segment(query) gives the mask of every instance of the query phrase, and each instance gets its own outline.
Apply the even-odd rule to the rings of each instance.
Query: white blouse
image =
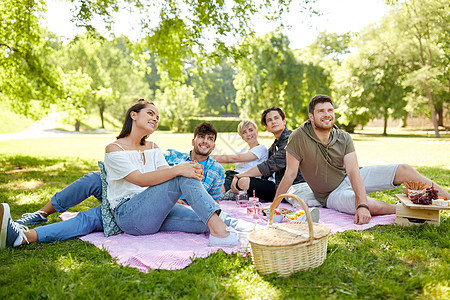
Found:
[[[241,173],[257,165],[262,162],[266,161],[268,158],[268,152],[267,148],[263,145],[259,145],[249,149],[245,148],[235,154],[239,154],[248,151],[254,154],[257,158],[257,159],[250,161],[235,163],[235,171]]]
[[[107,181],[108,185],[107,190],[107,195],[111,208],[114,209],[119,204],[120,200],[126,197],[135,195],[143,191],[148,187],[141,187],[123,179],[133,171],[138,170],[142,173],[154,171],[163,166],[168,166],[168,165],[160,149],[156,148],[157,149],[149,149],[142,151],[134,150],[118,151],[107,153],[106,152],[104,162],[107,175]]]

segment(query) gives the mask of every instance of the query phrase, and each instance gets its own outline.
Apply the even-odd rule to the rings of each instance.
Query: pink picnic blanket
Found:
[[[239,252],[239,248],[221,248],[208,246],[208,235],[204,234],[192,234],[180,232],[160,232],[156,234],[143,236],[134,236],[126,234],[122,234],[106,238],[102,232],[96,232],[80,237],[80,239],[91,243],[100,249],[104,248],[109,252],[111,256],[116,258],[118,263],[127,266],[134,267],[143,272],[147,272],[151,269],[163,269],[174,270],[186,268],[196,257],[205,258],[221,249],[227,254]],[[368,225],[354,225],[354,216],[345,214],[330,209],[320,208],[320,219],[319,223],[327,226],[331,229],[332,233],[341,232],[348,230],[363,230],[378,225],[393,224],[395,221],[395,214],[382,216],[374,216]],[[232,201],[223,201],[220,203],[221,209],[236,218],[263,225],[267,224],[267,218],[261,215],[256,218],[246,215],[246,208],[239,207]],[[68,219],[75,216],[78,213],[71,213],[67,212],[60,215],[62,220]],[[283,203],[279,206],[293,210],[290,204]],[[270,203],[264,203],[264,207],[270,205]]]

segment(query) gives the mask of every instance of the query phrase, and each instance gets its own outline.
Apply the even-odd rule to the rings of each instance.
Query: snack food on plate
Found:
[[[284,215],[289,213],[292,212],[288,209],[284,208],[276,208],[275,211],[275,215],[280,215],[280,214]],[[269,216],[270,214],[270,207],[266,207],[262,208],[263,215]]]
[[[414,195],[409,195],[410,200],[415,204],[429,205],[432,204],[432,200],[438,199],[438,191],[432,187],[426,187],[422,192]]]
[[[301,216],[305,214],[305,211],[301,209],[297,211],[286,215],[286,219],[287,218],[290,220],[296,220]]]
[[[411,181],[413,180],[406,182],[403,183],[405,187],[409,190],[422,190],[426,188],[427,187],[425,183],[421,182]]]

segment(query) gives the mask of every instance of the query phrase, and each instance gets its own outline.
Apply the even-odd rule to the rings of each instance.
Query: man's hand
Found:
[[[176,202],[183,205],[187,205],[187,203],[181,199],[180,199]]]
[[[203,166],[200,164],[194,161],[189,161],[191,162],[186,162],[182,164],[176,166],[174,167],[178,169],[178,175],[181,176],[192,178],[196,179],[200,181],[203,179]]]
[[[355,224],[361,225],[369,223],[371,219],[371,215],[369,210],[364,207],[359,207],[361,208],[357,209],[355,216]]]

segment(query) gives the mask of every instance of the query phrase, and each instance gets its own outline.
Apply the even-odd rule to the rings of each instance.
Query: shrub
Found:
[[[192,117],[188,119],[188,124],[187,128],[188,132],[189,132],[193,133],[194,131],[195,126],[202,122],[208,122],[214,125],[218,131],[218,132],[222,133],[223,132],[237,132],[237,129],[238,125],[241,121],[242,120],[234,117]]]

